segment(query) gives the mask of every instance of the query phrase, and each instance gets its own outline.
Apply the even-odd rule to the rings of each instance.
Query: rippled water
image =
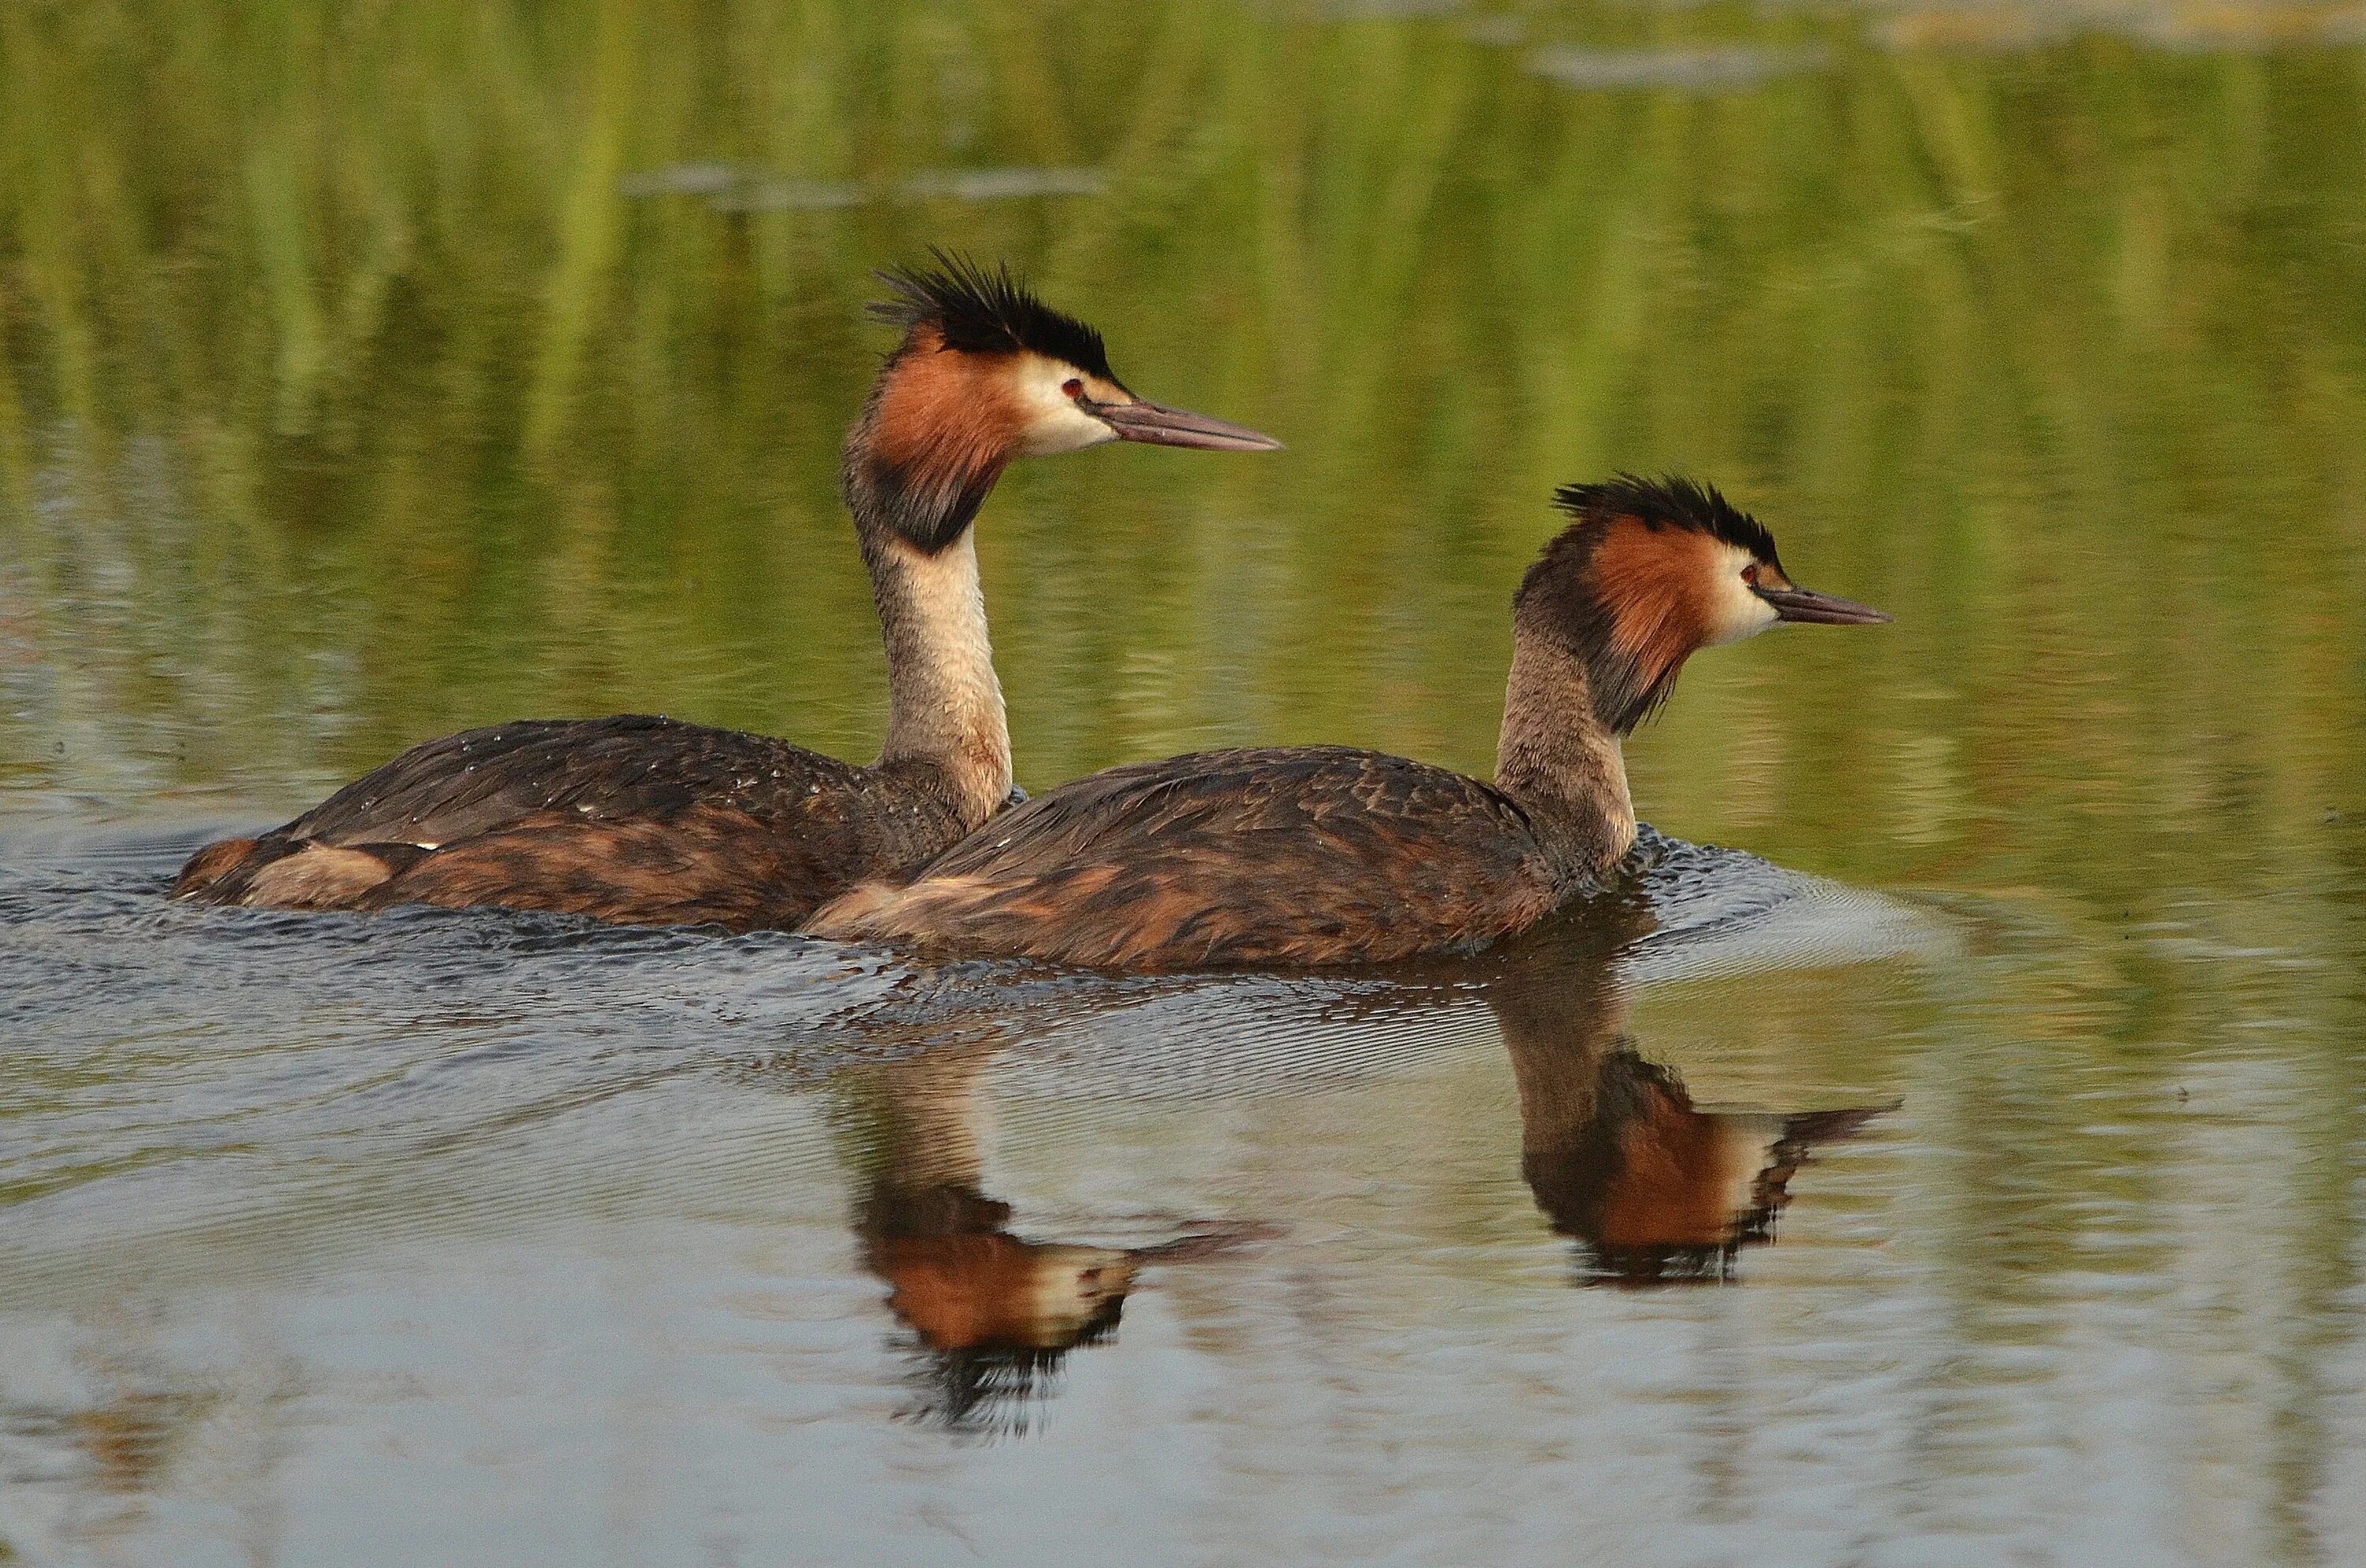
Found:
[[[2366,8],[2306,1],[1744,6],[743,5],[713,9],[197,0],[0,10],[0,1560],[46,1563],[820,1562],[2343,1563],[2366,1558]],[[867,270],[940,241],[1012,258],[1101,328],[1131,384],[1281,434],[1273,459],[1110,450],[1013,470],[979,532],[1024,783],[1207,743],[1322,739],[1488,767],[1515,575],[1550,530],[1549,487],[1618,468],[1698,472],[1764,516],[1801,580],[1897,612],[1879,632],[1788,632],[1704,656],[1628,755],[1642,811],[1668,833],[1630,890],[1501,953],[1398,973],[1115,979],[490,912],[315,918],[169,905],[170,872],[208,834],[274,821],[413,739],[522,714],[663,710],[868,756],[884,720],[876,627],[831,487],[832,453],[880,344],[858,324]]]
[[[2308,966],[2174,920],[2119,935],[2223,1012],[2217,1026],[2091,1054],[2080,1042],[2116,1005],[2056,917],[1989,901],[1897,900],[1784,874],[1744,856],[1673,850],[1631,898],[1493,959],[1407,976],[1088,981],[979,966],[928,975],[791,938],[622,932],[506,917],[422,912],[369,919],[186,910],[157,896],[188,834],[17,833],[0,885],[13,1011],[0,1458],[19,1551],[115,1562],[1086,1559],[1138,1536],[1154,1560],[1530,1561],[1558,1553],[1777,1560],[2338,1560],[2361,1539],[2353,1497],[2361,1401],[2345,1102],[2311,1080],[2322,1028],[2292,1005]]]

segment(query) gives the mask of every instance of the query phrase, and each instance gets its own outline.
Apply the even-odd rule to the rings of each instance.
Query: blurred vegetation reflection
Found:
[[[1622,468],[1713,479],[1774,526],[1801,579],[1898,614],[1877,635],[1773,637],[1702,657],[1629,761],[1648,820],[1852,882],[1941,890],[1962,945],[1906,971],[1772,945],[1749,975],[1687,978],[1677,954],[1634,1004],[1488,992],[1509,1059],[1376,1068],[1352,1097],[1176,1096],[1138,1125],[1079,1119],[1041,1167],[1206,1169],[1148,1243],[1102,1190],[997,1168],[968,1055],[843,1073],[848,1257],[913,1363],[913,1413],[956,1428],[1029,1419],[1056,1378],[1156,1363],[1160,1321],[1233,1377],[1225,1448],[1294,1474],[1341,1366],[1374,1368],[1385,1468],[1367,1523],[1392,1530],[1439,1409],[1517,1424],[1486,1506],[1534,1474],[1591,1509],[1660,1425],[1732,1453],[1684,1504],[1733,1496],[1905,1533],[2157,1528],[2208,1561],[2337,1562],[2355,1538],[2366,1019],[2366,5],[2357,0],[1641,0],[1576,6],[1426,0],[598,0],[574,6],[476,0],[18,0],[0,5],[0,813],[264,822],[427,736],[507,717],[659,710],[868,758],[885,718],[878,635],[833,469],[882,337],[860,320],[873,269],[941,243],[1013,263],[1108,333],[1114,367],[1144,393],[1274,431],[1291,450],[1251,462],[1118,449],[1010,473],[979,534],[1023,783],[1211,742],[1341,740],[1488,769],[1509,646],[1509,592],[1554,524],[1550,487]],[[659,968],[721,996],[682,1062],[740,1051],[740,1007],[832,995],[788,948],[598,946],[535,966],[537,930],[317,923],[278,947],[73,861],[10,884],[15,1032],[11,1244],[99,1293],[146,1264],[146,1236],[266,1281],[221,1309],[243,1320],[384,1212],[488,1229],[450,1268],[521,1255],[486,1213],[539,1224],[553,1186],[666,1206],[796,1186],[691,1108],[669,1122],[609,1091],[610,1047]],[[208,1510],[215,1384],[141,1353],[92,1363],[76,1409],[17,1377],[0,1421],[111,1495],[163,1490],[181,1451]],[[1550,1468],[1533,1438],[1573,1411],[1518,1348],[1537,1297],[1521,1243],[1553,1231],[1549,1342],[1639,1297],[1558,1291],[1565,1278],[1748,1274],[1747,1291],[1653,1292],[1701,1314],[1583,1404],[1611,1414]],[[1265,1255],[1156,1271],[1263,1217],[1299,1225],[1285,1280],[1371,1344],[1450,1299],[1508,1356],[1355,1359],[1267,1298],[1225,1302]],[[1318,987],[1218,988],[1186,1055],[1111,1056],[1104,1110],[1183,1060],[1263,1081],[1313,1064],[1290,1008],[1336,1013]],[[783,1430],[861,1454],[862,1426],[727,1403],[638,1317],[614,1342],[661,1349],[618,1407],[772,1465]],[[352,1392],[265,1402],[302,1439],[377,1416],[381,1361]],[[1898,1101],[1802,1186],[1784,1247],[1731,1267],[1782,1208],[1794,1159]],[[513,1375],[512,1341],[469,1318],[448,1402]],[[436,1468],[429,1515],[471,1517],[456,1475],[514,1518],[513,1472]],[[1628,1152],[1689,1152],[1700,1179],[1646,1190]],[[1070,1398],[1061,1416],[1131,1464],[1122,1429]],[[1650,1343],[1570,1339],[1581,1377]],[[1426,1405],[1413,1367],[1502,1404]],[[772,1357],[779,1325],[733,1324],[730,1356]],[[518,1145],[468,1131],[526,1105]],[[641,1299],[569,1261],[618,1314]],[[360,1321],[413,1300],[366,1283]],[[1134,1291],[1132,1343],[1102,1345]]]
[[[2360,858],[2361,608],[2349,566],[2366,542],[2366,63],[2343,6],[1841,8],[762,3],[118,5],[0,8],[0,775],[20,805],[79,795],[259,819],[434,732],[522,715],[656,709],[868,756],[884,713],[871,604],[833,491],[835,448],[880,343],[858,318],[871,269],[938,241],[1013,261],[1108,333],[1118,369],[1147,392],[1276,430],[1293,450],[1258,465],[1121,451],[1008,479],[980,533],[1023,780],[1038,786],[1113,761],[1214,741],[1337,739],[1488,766],[1515,575],[1550,527],[1549,485],[1619,467],[1713,477],[1774,524],[1803,576],[1899,613],[1884,637],[1779,640],[1698,660],[1668,721],[1633,749],[1639,803],[1664,828],[1861,879],[2079,887],[2117,910],[2173,887],[2243,886]]]

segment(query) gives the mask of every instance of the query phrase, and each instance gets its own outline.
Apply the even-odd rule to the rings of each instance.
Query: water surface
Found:
[[[1007,1562],[2337,1563],[2366,1557],[2366,10],[2345,4],[1390,5],[325,6],[0,7],[0,1560],[68,1563]],[[1879,632],[1787,632],[1703,656],[1629,756],[1639,807],[1671,839],[1625,895],[1500,954],[1393,974],[1121,980],[483,912],[314,918],[172,907],[161,888],[208,833],[274,821],[417,739],[523,715],[659,710],[867,757],[884,723],[876,626],[831,485],[835,447],[882,344],[859,320],[868,271],[939,242],[1011,259],[1103,329],[1131,385],[1282,435],[1273,459],[1112,449],[1013,470],[979,531],[1023,781],[1240,740],[1355,742],[1487,770],[1515,579],[1552,527],[1551,486],[1622,468],[1712,478],[1771,525],[1799,580],[1898,613]]]

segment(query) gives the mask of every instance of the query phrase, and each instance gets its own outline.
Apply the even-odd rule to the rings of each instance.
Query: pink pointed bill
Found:
[[[1262,451],[1280,449],[1282,443],[1255,430],[1189,412],[1139,400],[1130,404],[1107,403],[1095,405],[1090,411],[1124,440],[1204,450]]]
[[[1862,604],[1795,587],[1759,586],[1754,592],[1776,610],[1778,620],[1796,623],[1842,625],[1867,625],[1889,623],[1893,618],[1890,615]]]

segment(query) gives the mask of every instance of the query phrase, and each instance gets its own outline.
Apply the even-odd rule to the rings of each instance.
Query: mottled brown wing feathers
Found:
[[[665,817],[590,820],[571,811],[540,813],[426,854],[344,908],[377,908],[412,903],[457,907],[490,905],[564,912],[638,924],[714,923],[736,930],[793,926],[850,885],[862,851],[841,814],[818,815],[805,831],[788,832],[729,806],[700,804]]]
[[[1538,919],[1558,897],[1551,874],[1519,807],[1484,783],[1404,759],[1341,748],[1216,751],[1114,769],[1050,792],[1002,815],[934,863],[907,888],[865,890],[821,914],[811,929],[822,934],[895,940],[945,952],[1026,956],[1093,966],[1166,969],[1225,964],[1326,964],[1380,961],[1490,940]]]
[[[859,771],[846,763],[772,738],[643,715],[588,720],[520,721],[463,732],[417,746],[347,786],[278,831],[287,837],[340,844],[393,841],[440,845],[501,829],[536,812],[566,808],[594,819],[666,817],[694,804],[727,804],[760,820],[798,814],[808,795],[831,787],[853,787]]]
[[[714,922],[738,927],[794,925],[874,866],[861,769],[773,739],[638,715],[584,721],[520,721],[457,734],[412,748],[275,832],[201,849],[184,870],[175,894],[208,901],[310,908],[375,908],[407,902],[555,909],[637,923]]]

